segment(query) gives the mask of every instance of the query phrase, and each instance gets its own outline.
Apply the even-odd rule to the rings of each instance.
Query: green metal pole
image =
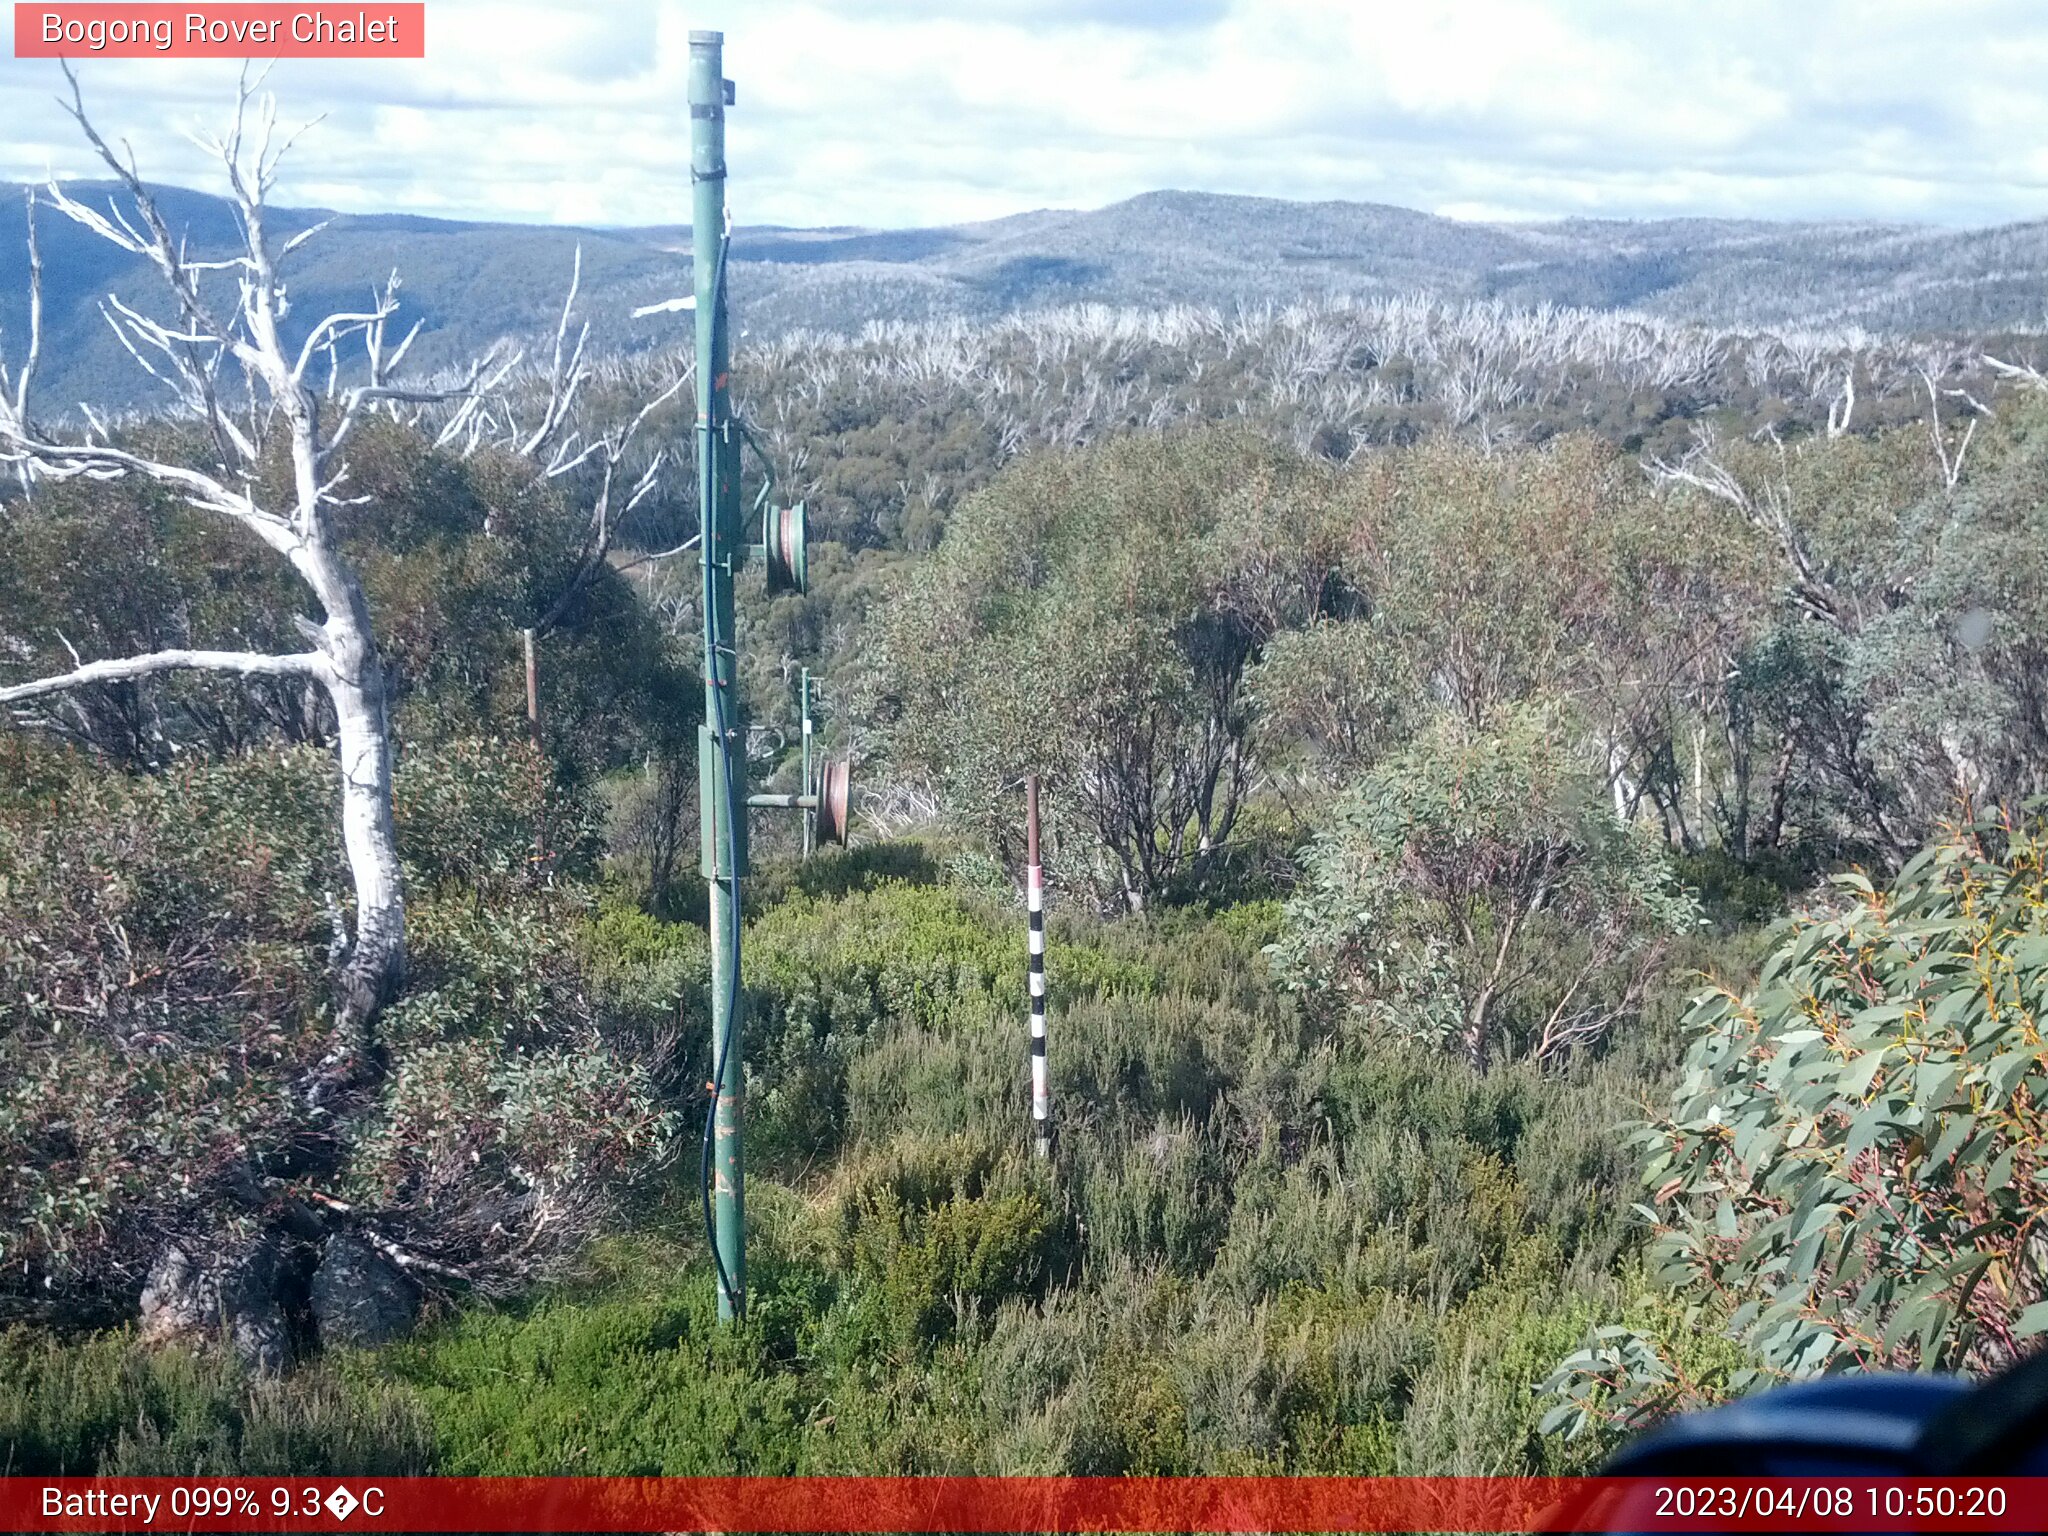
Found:
[[[737,693],[733,575],[742,551],[737,482],[738,444],[729,416],[727,331],[724,296],[725,203],[724,111],[731,96],[722,74],[722,33],[692,31],[689,42],[688,99],[691,119],[693,204],[692,247],[695,287],[697,436],[705,639],[704,657],[705,723],[700,732],[700,811],[703,851],[701,867],[709,884],[714,1085],[710,1163],[719,1314],[726,1321],[743,1314],[745,1301],[742,1062],[738,883],[746,864],[744,728]]]

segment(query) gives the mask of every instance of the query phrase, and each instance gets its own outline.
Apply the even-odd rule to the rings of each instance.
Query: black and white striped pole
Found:
[[[1049,1158],[1051,1135],[1046,1016],[1045,946],[1042,873],[1040,851],[1039,783],[1036,774],[1026,778],[1028,947],[1029,951],[1030,1056],[1032,1093],[1031,1106],[1037,1156]]]
[[[802,669],[800,683],[801,747],[801,782],[806,793],[813,793],[813,720],[811,712],[811,675],[807,667]],[[806,860],[813,854],[816,837],[817,812],[809,809],[804,813],[802,823],[802,855]]]

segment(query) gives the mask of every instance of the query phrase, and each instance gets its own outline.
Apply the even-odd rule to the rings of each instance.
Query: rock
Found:
[[[329,1238],[311,1280],[310,1302],[321,1343],[331,1346],[371,1346],[389,1342],[411,1331],[421,1304],[421,1289],[405,1272],[363,1240],[345,1233]]]
[[[260,1373],[274,1376],[285,1369],[290,1353],[285,1320],[277,1296],[280,1262],[274,1244],[262,1240],[234,1244],[209,1252],[184,1242],[167,1247],[152,1265],[141,1296],[140,1338],[149,1343],[178,1343],[203,1349],[226,1342],[243,1362]]]

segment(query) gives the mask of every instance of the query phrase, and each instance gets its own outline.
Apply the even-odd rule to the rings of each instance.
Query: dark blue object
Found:
[[[1786,1387],[1681,1418],[1640,1438],[1616,1454],[1604,1471],[1613,1476],[1763,1476],[1904,1475],[1922,1471],[1922,1443],[1930,1426],[1981,1390],[1958,1378],[1920,1374],[1840,1375]]]
[[[1847,1374],[1786,1387],[1676,1420],[1637,1439],[1614,1456],[1604,1470],[1612,1476],[1681,1475],[1823,1476],[1862,1473],[1948,1477],[2048,1475],[2048,1353],[2039,1353],[1982,1383],[1929,1374]]]
[[[1676,1420],[1643,1435],[1617,1453],[1602,1470],[1605,1476],[1640,1478],[1903,1476],[1963,1477],[2048,1475],[2048,1354],[2044,1352],[1983,1383],[1927,1374],[1846,1374],[1777,1389]],[[1646,1530],[1653,1525],[1650,1507],[1624,1493],[1622,1506],[1601,1511],[1596,1528],[1608,1531],[1640,1514]],[[1588,1508],[1568,1506],[1556,1512],[1546,1530],[1574,1531],[1589,1518]]]

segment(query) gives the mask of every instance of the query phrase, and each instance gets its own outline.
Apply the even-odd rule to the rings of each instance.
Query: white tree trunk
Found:
[[[336,1046],[354,1054],[368,1049],[370,1022],[403,982],[405,929],[403,889],[391,806],[392,765],[381,671],[372,661],[373,687],[338,680],[329,690],[338,721],[338,749],[342,780],[342,832],[356,897],[355,939],[340,981]]]
[[[279,401],[293,428],[293,448],[307,537],[291,559],[328,616],[315,632],[327,664],[322,677],[336,714],[338,764],[341,777],[341,830],[356,895],[355,938],[339,979],[333,1039],[310,1092],[316,1100],[334,1087],[364,1080],[375,1072],[373,1025],[380,1010],[397,994],[405,972],[405,922],[402,871],[396,846],[387,687],[362,586],[353,568],[332,550],[330,527],[315,486],[314,408],[305,393],[296,390]]]

